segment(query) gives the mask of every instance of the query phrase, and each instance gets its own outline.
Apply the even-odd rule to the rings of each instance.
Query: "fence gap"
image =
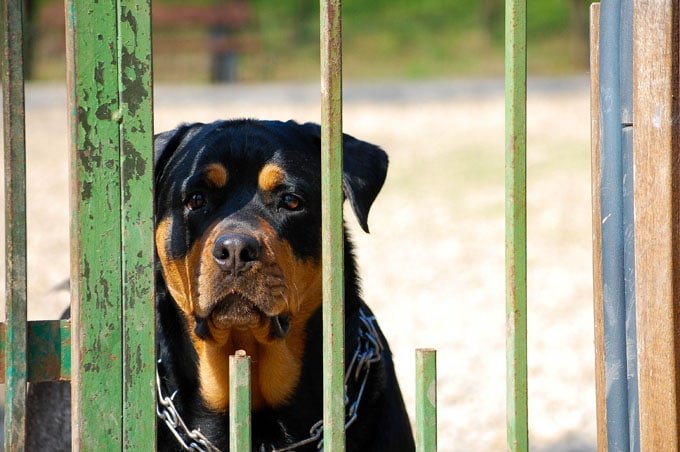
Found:
[[[4,426],[5,432],[5,451],[23,450],[26,432],[27,348],[27,280],[26,253],[26,170],[25,147],[25,112],[23,58],[23,2],[19,0],[5,0],[3,4],[3,99],[5,186],[5,225],[6,323],[4,339],[6,343],[4,356],[6,399]]]

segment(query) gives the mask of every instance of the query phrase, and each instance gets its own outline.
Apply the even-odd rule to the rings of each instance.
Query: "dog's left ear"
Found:
[[[367,220],[370,208],[381,189],[386,178],[388,165],[388,155],[379,147],[343,133],[343,191],[358,219],[360,225],[365,232],[369,232]],[[301,126],[307,133],[320,142],[320,125],[312,123],[306,123]]]

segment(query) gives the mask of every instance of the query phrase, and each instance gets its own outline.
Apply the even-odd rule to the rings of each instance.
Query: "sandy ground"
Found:
[[[505,402],[504,189],[503,99],[501,89],[486,89],[468,96],[464,84],[460,90],[428,92],[427,96],[410,95],[348,96],[344,112],[344,131],[382,146],[391,156],[390,174],[369,218],[371,235],[363,234],[346,212],[356,242],[366,298],[375,311],[393,350],[402,388],[413,419],[415,347],[435,347],[438,351],[439,446],[441,451],[485,451],[505,449]],[[595,450],[595,427],[591,277],[589,147],[589,104],[585,79],[564,90],[529,90],[528,175],[529,420],[532,450],[559,451]],[[29,265],[29,314],[31,318],[56,318],[68,302],[68,293],[53,289],[68,277],[68,163],[65,94],[60,86],[30,86],[27,92]],[[231,88],[216,94],[208,89],[160,87],[156,95],[156,131],[164,130],[184,121],[210,121],[218,118],[247,117],[316,121],[320,115],[315,88],[281,89],[249,87],[250,96]]]

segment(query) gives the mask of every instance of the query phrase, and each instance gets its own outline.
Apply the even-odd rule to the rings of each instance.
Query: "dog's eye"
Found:
[[[204,196],[200,193],[192,193],[185,201],[185,206],[190,210],[196,210],[202,208],[206,205],[206,200]]]
[[[289,193],[282,196],[280,206],[288,210],[292,211],[296,211],[302,209],[303,203],[302,198],[294,194]]]

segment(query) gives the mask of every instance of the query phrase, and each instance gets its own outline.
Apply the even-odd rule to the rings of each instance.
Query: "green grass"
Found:
[[[499,0],[390,0],[346,0],[343,5],[344,75],[350,79],[416,79],[458,76],[475,77],[501,76],[503,72],[503,3]],[[307,0],[250,0],[255,15],[252,25],[241,33],[251,42],[256,42],[256,50],[241,56],[239,66],[239,78],[243,81],[290,80],[319,80],[319,18],[318,3]],[[528,11],[529,73],[536,75],[563,74],[584,71],[587,62],[586,34],[583,24],[589,2],[582,0],[542,0],[531,3]],[[181,54],[163,43],[165,32],[157,32],[154,39],[159,49],[154,56],[156,80],[206,82],[209,78],[209,54],[201,48]],[[37,56],[36,78],[44,80],[64,78],[63,47],[55,50],[53,37],[39,37]],[[184,30],[172,30],[173,39],[203,35],[207,38],[207,30],[194,29]],[[569,1],[582,3],[582,9],[569,9]],[[196,3],[209,3],[217,0],[201,0]],[[168,4],[178,0],[159,0]]]

